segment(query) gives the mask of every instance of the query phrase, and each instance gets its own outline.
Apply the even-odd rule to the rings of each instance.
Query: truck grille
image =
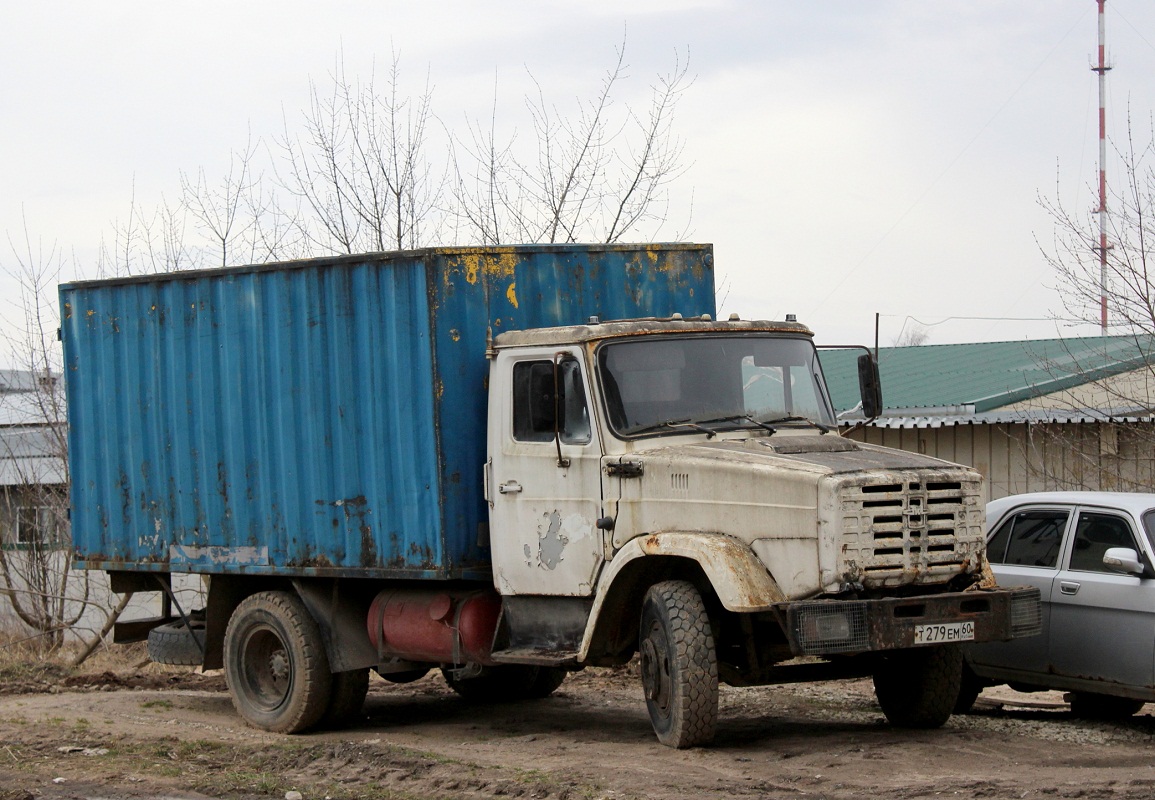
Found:
[[[857,574],[857,579],[867,587],[893,586],[914,583],[939,583],[977,567],[975,557],[985,545],[976,485],[958,480],[929,480],[919,476],[895,482],[842,486],[840,493],[843,526],[842,557],[846,576]]]

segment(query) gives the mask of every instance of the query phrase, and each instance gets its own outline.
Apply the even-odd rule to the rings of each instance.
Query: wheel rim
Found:
[[[241,661],[245,689],[252,703],[263,711],[273,711],[283,704],[291,693],[293,684],[293,667],[291,654],[281,637],[271,628],[263,626],[252,631],[244,641]]]
[[[641,665],[643,685],[647,702],[664,718],[668,717],[672,692],[668,640],[662,626],[656,620],[651,626],[641,646]]]

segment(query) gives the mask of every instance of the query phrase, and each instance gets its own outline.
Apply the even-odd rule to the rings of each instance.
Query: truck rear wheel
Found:
[[[336,728],[344,726],[362,710],[368,690],[369,682],[369,669],[366,668],[331,674],[331,690],[329,703],[319,723],[320,728]]]
[[[320,720],[330,705],[332,681],[326,653],[318,626],[296,594],[283,591],[269,591],[252,595],[240,603],[229,620],[224,639],[224,662],[226,679],[235,708],[245,720],[256,727],[279,733],[295,733],[311,727]]]
[[[643,602],[639,638],[642,680],[647,706],[655,734],[662,744],[679,749],[707,744],[713,740],[718,720],[718,673],[715,646],[710,620],[700,593],[693,584],[683,581],[667,581],[653,585],[648,591]]]
[[[888,721],[894,726],[907,728],[936,728],[944,724],[950,716],[959,697],[963,663],[962,651],[955,645],[937,645],[927,647],[890,651],[881,654],[873,675],[876,697]]]

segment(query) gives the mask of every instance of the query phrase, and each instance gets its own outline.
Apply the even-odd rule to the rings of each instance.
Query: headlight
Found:
[[[834,601],[828,602],[801,603],[791,608],[796,640],[805,654],[860,652],[869,649],[869,639],[866,621],[866,604],[853,601]]]

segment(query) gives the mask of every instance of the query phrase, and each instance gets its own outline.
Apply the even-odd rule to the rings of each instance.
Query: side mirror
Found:
[[[1118,547],[1120,548],[1110,548],[1105,551],[1102,562],[1110,571],[1132,575],[1142,575],[1146,569],[1140,560],[1139,555],[1134,549]]]
[[[868,419],[877,418],[883,410],[880,376],[878,366],[871,354],[865,353],[858,357],[857,364],[863,415]]]

